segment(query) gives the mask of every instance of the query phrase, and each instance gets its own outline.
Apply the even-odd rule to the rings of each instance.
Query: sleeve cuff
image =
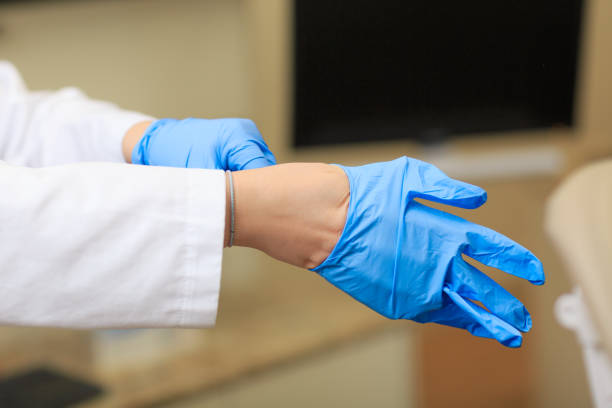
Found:
[[[115,111],[109,113],[108,121],[109,125],[108,143],[108,157],[110,157],[112,161],[125,163],[122,150],[122,145],[125,134],[132,126],[140,122],[151,120],[155,120],[155,118],[141,113],[130,111],[115,110]]]
[[[225,177],[223,171],[214,171],[214,177],[207,171],[207,178],[200,177],[202,171],[194,169],[190,176],[189,184],[187,216],[189,220],[186,224],[186,261],[182,278],[184,282],[181,320],[178,324],[182,327],[193,327],[212,326],[216,323],[220,285],[222,264],[223,240],[225,225]]]

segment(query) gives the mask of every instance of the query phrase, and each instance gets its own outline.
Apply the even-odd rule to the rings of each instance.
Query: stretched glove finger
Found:
[[[443,291],[457,307],[461,309],[476,322],[481,326],[483,330],[489,333],[494,338],[502,344],[509,347],[520,347],[522,343],[522,336],[518,330],[508,323],[496,316],[490,313],[479,306],[463,298],[458,294],[445,286]],[[481,333],[480,328],[478,333]]]
[[[493,314],[499,317],[519,330],[526,332],[530,330],[532,323],[530,315],[522,303],[505,289],[492,279],[473,266],[469,264],[460,257],[456,257],[453,263],[451,272],[447,278],[449,287],[455,292],[465,298],[480,301]]]
[[[411,190],[414,196],[441,203],[458,207],[469,209],[473,209],[479,207],[487,201],[487,194],[485,190],[477,186],[453,179],[448,176],[434,165],[414,159],[409,159],[407,167],[407,174],[404,181],[408,191]]]
[[[528,250],[524,247],[503,235],[488,228],[469,223],[468,231],[466,231],[467,245],[463,248],[463,252],[467,255],[486,265],[497,268],[506,272],[530,281],[532,284],[540,285],[545,282],[545,278],[542,263]]]
[[[486,338],[495,339],[492,333],[487,330],[462,309],[453,303],[450,303],[441,309],[422,313],[411,320],[421,323],[434,323],[466,330],[475,336]]]

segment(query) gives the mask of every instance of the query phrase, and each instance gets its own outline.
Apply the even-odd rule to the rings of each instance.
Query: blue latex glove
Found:
[[[198,119],[190,118],[185,120],[167,119],[157,120],[148,127],[141,140],[137,143],[132,152],[132,163],[137,164],[176,167],[216,169],[229,170],[233,171],[258,168],[276,164],[275,158],[264,141],[261,135],[252,121],[247,119]]]
[[[521,331],[528,331],[532,326],[530,315],[522,304],[502,287],[462,258],[462,254],[525,279],[537,285],[545,283],[542,264],[530,251],[495,231],[469,222],[461,218],[413,201],[416,197],[472,210],[486,202],[486,192],[478,187],[451,179],[433,165],[414,159],[403,157],[393,161],[356,167],[341,167],[347,175],[350,185],[350,200],[345,227],[338,242],[327,259],[314,269],[334,285],[381,314],[391,319],[411,319],[422,323],[433,322],[466,329],[476,336],[494,338],[506,346],[519,347],[522,341]],[[473,303],[470,299],[480,301],[489,311]]]

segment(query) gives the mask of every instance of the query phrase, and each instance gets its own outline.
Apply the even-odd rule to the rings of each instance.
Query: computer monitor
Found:
[[[432,143],[467,134],[493,135],[505,131],[572,126],[574,122],[574,102],[583,0],[524,0],[502,1],[478,0],[294,0],[294,80],[293,121],[295,146],[323,145],[364,141],[374,141],[403,138]]]

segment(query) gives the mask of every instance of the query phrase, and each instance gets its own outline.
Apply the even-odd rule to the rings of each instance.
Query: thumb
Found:
[[[449,177],[434,165],[416,159],[406,158],[408,160],[406,176],[404,180],[405,186],[408,182],[407,188],[412,192],[414,197],[423,198],[432,201],[463,208],[470,209],[478,208],[487,201],[487,195],[486,191],[477,186],[453,179]]]
[[[276,164],[276,160],[253,121],[246,119],[229,119],[224,121],[224,130],[227,134],[225,147],[228,151],[226,155],[226,168],[233,171],[260,168]]]

